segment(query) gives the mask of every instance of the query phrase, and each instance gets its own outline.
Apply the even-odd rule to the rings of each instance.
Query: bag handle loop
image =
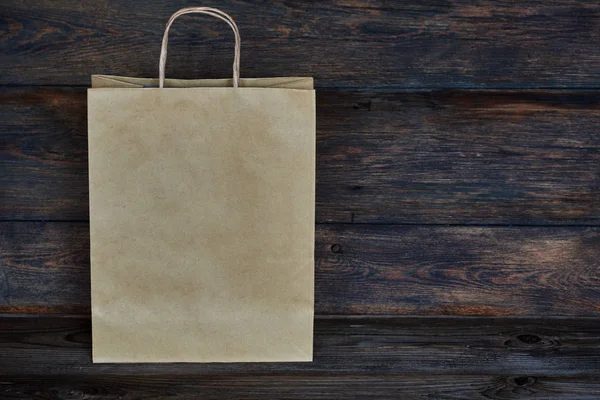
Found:
[[[233,29],[235,37],[235,43],[233,67],[233,84],[234,88],[240,87],[239,86],[240,54],[241,42],[239,31],[237,26],[233,19],[227,14],[219,9],[208,7],[190,7],[181,9],[172,15],[167,23],[163,37],[159,62],[159,88],[163,88],[165,80],[165,70],[167,54],[168,38],[169,29],[176,18],[185,14],[197,13],[209,15],[220,19],[224,21]]]

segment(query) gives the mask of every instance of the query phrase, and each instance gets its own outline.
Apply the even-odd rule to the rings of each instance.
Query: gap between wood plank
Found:
[[[584,225],[544,224],[509,224],[493,223],[485,224],[475,223],[471,224],[467,223],[430,223],[408,222],[403,223],[393,222],[315,222],[315,226],[389,226],[391,227],[396,226],[400,227],[404,226],[419,227],[461,227],[484,228],[574,228],[599,228],[599,225]],[[68,219],[55,220],[41,219],[4,219],[0,218],[0,223],[84,223],[89,224],[89,220],[77,219],[70,220]]]
[[[566,92],[600,92],[600,86],[572,87],[558,87],[550,86],[528,87],[512,87],[508,88],[504,87],[472,87],[468,86],[462,87],[412,87],[388,85],[366,85],[362,86],[315,86],[316,91],[323,90],[330,91],[332,90],[344,92],[367,91],[372,90],[380,92],[420,93],[441,92],[447,91],[478,92],[488,92],[492,91],[505,92],[535,92],[539,91]],[[63,88],[67,89],[72,88],[91,88],[91,84],[0,84],[0,89],[37,88],[49,87],[50,88]]]
[[[62,375],[91,376],[95,374],[197,374],[201,376],[255,374],[325,374],[329,375],[376,374],[382,376],[398,374],[461,375],[493,375],[537,377],[553,376],[576,377],[595,375],[600,368],[600,321],[576,318],[566,319],[542,318],[519,319],[507,318],[365,318],[316,319],[314,341],[315,357],[312,363],[198,364],[194,363],[156,364],[91,364],[90,317],[47,317],[38,318],[0,318],[0,346],[3,355],[0,359],[0,372],[3,376]]]

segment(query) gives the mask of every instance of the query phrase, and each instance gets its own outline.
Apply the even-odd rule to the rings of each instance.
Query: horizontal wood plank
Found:
[[[0,376],[84,376],[92,374],[192,374],[209,378],[218,375],[225,378],[253,375],[293,375],[297,374],[338,376],[363,374],[373,376],[422,374],[443,375],[503,375],[511,377],[586,376],[597,374],[600,367],[600,322],[596,319],[535,319],[493,318],[352,318],[317,318],[315,322],[315,346],[313,363],[214,363],[204,364],[186,363],[164,364],[91,364],[90,321],[88,317],[46,317],[40,316],[0,318]]]
[[[319,87],[364,86],[389,85],[418,88],[480,88],[597,87],[600,80],[599,60],[600,49],[596,44],[597,27],[600,22],[600,4],[583,0],[558,0],[550,2],[527,0],[516,2],[457,0],[428,2],[368,0],[351,1],[331,0],[316,2],[301,0],[280,0],[269,2],[268,7],[251,1],[231,0],[206,0],[202,5],[218,7],[232,14],[240,27],[242,38],[242,77],[309,75],[314,76]],[[173,12],[191,4],[186,0],[173,0],[168,2],[135,0],[117,3],[103,0],[84,6],[77,0],[56,0],[41,2],[33,0],[4,0],[2,5],[0,47],[3,58],[0,67],[0,84],[89,84],[90,74],[98,73],[151,77],[156,76],[161,37],[166,21]],[[172,30],[167,72],[169,76],[188,78],[229,77],[232,53],[232,34],[224,23],[204,18],[185,17],[177,21]]]
[[[551,227],[543,228],[465,227],[362,225],[318,225],[316,232],[315,310],[317,314],[376,314],[417,315],[594,316],[600,315],[600,228]],[[89,231],[87,223],[47,222],[2,222],[0,226],[0,313],[86,313],[90,311]]]
[[[333,314],[494,315],[542,316],[551,315],[600,315],[600,275],[598,271],[600,256],[600,230],[596,228],[528,228],[444,227],[380,226],[337,226],[318,226],[316,242],[316,304],[318,313]]]
[[[509,400],[514,399],[575,400],[597,400],[600,387],[597,377],[542,377],[520,376],[474,376],[438,375],[434,376],[396,375],[381,377],[366,375],[351,375],[339,376],[327,374],[312,375],[297,373],[286,375],[219,375],[213,376],[186,374],[136,375],[94,374],[90,376],[58,376],[3,377],[0,387],[0,395],[4,398],[29,400],[33,398],[50,399],[121,400],[172,398],[179,400],[219,400],[228,399],[251,400],[278,399],[299,400],[303,399],[318,400],[344,399],[461,400]]]
[[[427,92],[322,90],[317,92],[317,222],[451,224],[599,225],[600,219],[600,134],[596,128],[600,123],[600,92],[525,91],[447,91]],[[6,220],[88,220],[87,136],[85,88],[1,88],[0,109],[5,116],[0,122],[1,164],[0,218]]]
[[[2,88],[0,92],[0,135],[0,214],[2,219],[87,219],[88,211],[87,110],[85,89],[21,88]]]
[[[311,363],[204,364],[91,364],[86,91],[92,73],[156,77],[160,38],[169,14],[190,3],[186,0],[129,2],[58,0],[6,0],[0,10],[0,212],[0,314],[0,398],[117,399],[179,398],[302,399],[358,398],[447,399],[597,399],[600,390],[600,226],[600,135],[596,128],[600,122],[600,48],[595,45],[600,16],[600,4],[582,0],[487,2],[453,0],[428,2],[368,0],[275,0],[267,5],[245,0],[206,0],[203,5],[220,7],[234,16],[242,32],[242,77],[279,76],[314,76],[318,89],[315,311],[315,360]],[[167,77],[196,78],[229,77],[233,36],[223,23],[190,16],[179,19],[171,31]]]
[[[320,92],[318,107],[317,188],[317,222],[391,223],[510,224],[599,224],[600,218],[600,134],[596,128],[600,122],[600,92],[449,91],[427,92],[362,91],[356,92]]]

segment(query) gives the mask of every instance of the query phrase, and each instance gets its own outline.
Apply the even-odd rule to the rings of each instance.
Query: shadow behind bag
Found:
[[[315,139],[315,97],[312,78],[240,79],[240,38],[236,24],[227,14],[209,7],[193,7],[177,11],[168,22],[162,44],[158,80],[95,75],[88,96],[89,163],[93,362],[216,362],[311,361],[313,329]],[[189,13],[203,13],[219,18],[231,26],[236,37],[233,79],[213,80],[173,80],[164,78],[169,27],[178,16]]]

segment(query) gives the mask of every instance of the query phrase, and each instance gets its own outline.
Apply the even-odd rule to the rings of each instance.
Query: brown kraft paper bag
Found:
[[[240,37],[236,24],[226,13],[205,6],[178,10],[167,23],[160,59],[159,80],[95,75],[88,96],[93,362],[227,362],[312,361],[314,295],[315,97],[312,78],[239,79]],[[233,79],[213,80],[173,80],[164,78],[168,30],[174,19],[186,13],[205,13],[229,23],[236,37]]]

